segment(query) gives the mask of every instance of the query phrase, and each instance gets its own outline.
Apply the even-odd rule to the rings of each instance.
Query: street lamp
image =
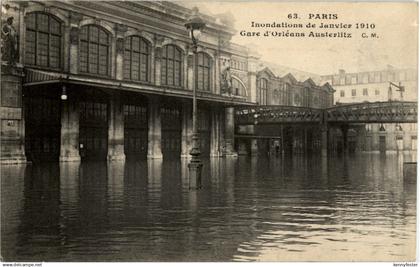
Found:
[[[201,163],[200,156],[201,152],[199,142],[199,135],[197,127],[197,105],[196,92],[198,84],[197,75],[195,78],[195,84],[193,87],[193,126],[192,143],[192,147],[190,151],[191,159],[190,163],[188,164],[189,174],[189,185],[190,189],[197,189],[201,188],[201,173],[203,164]],[[195,73],[197,70],[197,47],[198,39],[201,34],[201,30],[205,27],[205,23],[199,15],[197,6],[192,9],[193,13],[185,24],[185,26],[189,32],[190,38],[191,36],[193,47],[192,45],[195,61]]]

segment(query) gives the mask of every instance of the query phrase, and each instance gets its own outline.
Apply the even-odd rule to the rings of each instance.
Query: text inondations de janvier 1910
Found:
[[[251,20],[249,26],[250,30],[240,30],[239,32],[240,36],[247,37],[263,37],[274,38],[278,37],[283,38],[336,38],[349,39],[353,38],[374,39],[380,38],[376,31],[377,25],[373,22],[368,21],[354,22],[346,22],[346,20],[340,18],[339,14],[320,14],[310,13],[306,14],[294,13],[290,13],[282,17],[277,21],[264,22]]]

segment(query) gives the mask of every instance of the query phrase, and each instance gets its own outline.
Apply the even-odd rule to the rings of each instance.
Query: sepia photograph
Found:
[[[417,266],[417,209],[418,2],[286,1],[143,1],[1,0],[1,85],[0,112],[1,242],[0,259],[2,266],[39,266],[50,263],[228,262],[385,262],[400,266]]]

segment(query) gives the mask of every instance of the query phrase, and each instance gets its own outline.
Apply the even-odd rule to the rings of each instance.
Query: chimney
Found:
[[[345,75],[345,70],[343,69],[339,69],[339,75]]]

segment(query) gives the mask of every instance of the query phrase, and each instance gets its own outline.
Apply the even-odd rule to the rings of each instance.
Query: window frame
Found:
[[[150,42],[145,38],[139,35],[131,35],[124,38],[123,57],[123,65],[129,63],[129,72],[128,74],[129,78],[125,75],[127,75],[125,67],[123,67],[123,79],[130,81],[146,83],[151,83],[151,63],[152,47]],[[138,61],[139,65],[138,72],[138,79],[133,79],[133,54],[138,52],[139,56]],[[142,56],[146,56],[146,79],[144,80],[141,79],[142,60]],[[139,51],[133,50],[133,38],[139,38]],[[129,58],[129,62],[126,62],[126,58],[125,55],[128,50],[130,54]],[[143,42],[146,46],[146,54],[142,50],[142,46]],[[126,46],[128,39],[130,43],[130,49],[127,49]]]
[[[169,87],[178,88],[184,88],[184,56],[185,56],[183,51],[179,46],[172,44],[168,44],[164,46],[163,45],[161,52],[161,61],[160,72],[161,76],[160,79],[161,85]],[[173,47],[174,51],[172,59],[173,65],[173,72],[172,74],[173,84],[168,84],[168,58],[169,60],[168,54],[168,50],[166,50],[170,47]],[[176,75],[175,67],[175,63],[178,62],[179,64],[179,85],[175,85],[175,73]],[[161,74],[163,73],[162,69],[164,66],[163,62],[165,59],[165,63],[166,61],[165,77]],[[180,60],[176,60],[176,52],[179,52]],[[163,56],[166,51],[166,57]],[[164,84],[164,80],[165,78],[166,82]]]
[[[50,13],[41,11],[34,11],[26,14],[24,21],[25,21],[25,35],[24,46],[23,61],[25,65],[36,68],[54,70],[63,70],[64,66],[64,43],[63,41],[65,33],[64,30],[64,23],[61,19],[54,15]],[[38,53],[38,37],[40,32],[45,34],[46,32],[48,35],[48,47],[47,66],[43,66],[37,63]],[[57,56],[58,63],[58,67],[54,67],[50,66],[51,44],[51,36],[58,36],[60,42],[59,47],[58,58]],[[34,58],[35,64],[28,63],[27,58],[28,48],[27,50],[28,36],[28,30],[35,33],[34,47],[35,46]],[[38,30],[38,14],[40,14],[48,16],[48,32]],[[51,19],[53,19],[59,24],[60,34],[55,34],[51,33]],[[28,29],[28,20],[31,15],[35,15],[35,27],[31,29]]]
[[[105,28],[99,25],[95,24],[87,24],[80,27],[79,33],[78,52],[78,67],[79,73],[84,75],[88,75],[111,78],[112,74],[111,75],[112,56],[112,34]],[[98,62],[97,66],[98,70],[97,73],[90,72],[89,69],[90,62],[89,59],[89,45],[91,44],[90,39],[90,27],[94,27],[98,28],[98,42],[93,44],[98,44],[98,57],[97,62]],[[107,48],[107,58],[106,74],[99,74],[99,63],[100,59],[99,52],[99,48],[102,44],[100,42],[100,32],[101,30],[107,34],[108,41]],[[88,39],[87,44],[87,59],[86,63],[87,67],[87,71],[81,71],[81,44],[85,41],[81,39],[82,34],[81,33],[84,27],[87,27],[88,30],[87,35]]]
[[[212,71],[212,58],[206,53],[202,52],[198,52],[197,54],[196,52],[195,67],[195,85],[197,90],[205,92],[212,92],[212,85],[211,81]],[[202,74],[203,78],[202,82],[203,88],[200,87],[199,73],[199,69],[203,69]],[[205,79],[205,74],[204,70],[207,70],[208,75],[207,80],[208,87],[204,89]],[[200,65],[200,57],[201,55],[203,60],[203,65]],[[204,65],[205,59],[207,59],[208,65],[206,66]]]
[[[260,78],[258,81],[258,101],[260,105],[267,105],[267,100],[268,84],[268,80],[265,78]],[[264,96],[263,98],[261,97]]]

